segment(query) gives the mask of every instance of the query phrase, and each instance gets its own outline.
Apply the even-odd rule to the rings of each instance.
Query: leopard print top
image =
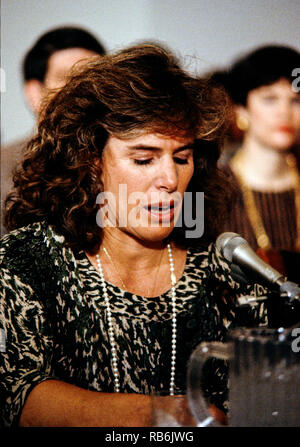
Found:
[[[6,343],[0,354],[0,409],[2,425],[17,425],[26,398],[34,386],[47,379],[55,378],[85,389],[108,392],[114,392],[114,387],[107,319],[99,274],[89,261],[84,252],[74,252],[64,244],[64,238],[44,223],[36,223],[9,233],[1,240],[0,249],[1,272],[0,277],[0,327]],[[250,293],[262,293],[258,285],[253,288],[239,285],[232,280],[227,263],[217,251],[215,245],[211,244],[206,252],[192,247],[188,250],[185,271],[176,286],[177,308],[177,325],[176,392],[185,391],[187,363],[193,349],[202,341],[224,340],[229,329],[238,325],[257,325],[263,317],[257,310],[241,311],[235,305],[237,296]],[[171,295],[170,290],[157,298],[145,298],[122,290],[112,284],[107,284],[114,324],[121,388],[123,393],[149,393],[168,389],[170,380],[171,334]],[[226,407],[227,387],[227,366],[216,361],[212,366],[204,391],[211,402],[223,409]]]

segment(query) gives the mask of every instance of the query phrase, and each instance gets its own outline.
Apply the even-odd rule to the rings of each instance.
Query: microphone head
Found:
[[[233,254],[234,251],[236,247],[242,244],[247,244],[247,241],[238,234],[233,232],[226,232],[219,235],[216,241],[216,244],[217,248],[227,261],[232,262]]]
[[[261,283],[262,280],[263,283],[275,285],[279,287],[285,279],[282,274],[274,269],[260,258],[250,246],[247,241],[238,234],[230,232],[221,234],[217,239],[216,246],[225,259],[231,263],[235,264],[246,274],[247,278],[252,279],[256,282]]]

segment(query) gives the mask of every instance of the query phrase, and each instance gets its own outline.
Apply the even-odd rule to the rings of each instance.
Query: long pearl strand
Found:
[[[176,280],[174,262],[170,244],[167,245],[168,252],[170,271],[170,275],[172,287],[171,289],[172,299],[172,327],[171,350],[171,355],[170,382],[169,391],[170,395],[174,395],[176,364],[176,351],[177,329],[176,304],[176,292],[175,290]],[[115,392],[120,393],[120,387],[119,374],[117,364],[118,363],[117,356],[114,332],[112,320],[112,316],[106,283],[104,277],[100,256],[96,254],[97,267],[100,275],[102,288],[106,309],[108,325],[108,332],[111,349],[113,377],[114,377]]]

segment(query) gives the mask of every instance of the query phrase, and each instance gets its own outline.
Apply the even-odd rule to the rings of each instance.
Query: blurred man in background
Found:
[[[60,27],[47,32],[39,38],[25,56],[23,63],[24,94],[27,103],[36,118],[38,118],[42,103],[47,94],[51,90],[61,88],[65,83],[68,74],[72,66],[77,63],[93,56],[106,54],[104,46],[94,36],[84,29],[76,27]],[[28,135],[27,137],[14,142],[5,146],[1,147],[1,237],[5,234],[6,230],[3,225],[3,207],[6,196],[13,185],[12,179],[14,170],[17,165],[21,161],[23,152],[29,139]]]

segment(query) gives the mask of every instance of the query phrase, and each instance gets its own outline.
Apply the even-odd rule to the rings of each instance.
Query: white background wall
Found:
[[[300,0],[1,0],[1,71],[5,73],[5,83],[6,91],[1,93],[1,142],[6,143],[23,136],[32,129],[34,122],[33,118],[25,103],[22,90],[21,62],[25,53],[41,34],[56,26],[70,24],[83,26],[95,34],[104,44],[109,51],[131,44],[139,40],[155,39],[165,43],[180,55],[197,57],[197,63],[191,61],[189,57],[185,59],[191,70],[201,73],[228,64],[240,53],[266,43],[281,43],[290,45],[300,49]]]

